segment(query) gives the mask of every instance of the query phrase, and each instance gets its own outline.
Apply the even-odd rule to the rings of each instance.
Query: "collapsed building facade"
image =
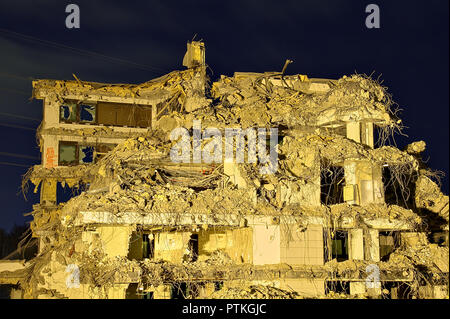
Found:
[[[32,234],[39,242],[39,255],[26,263],[18,261],[0,263],[0,283],[17,284],[16,297],[31,298],[448,298],[448,198],[439,189],[439,174],[426,168],[420,157],[426,146],[423,141],[412,143],[402,150],[388,144],[389,139],[402,125],[386,87],[363,75],[345,76],[337,80],[309,78],[305,75],[286,75],[282,72],[250,73],[239,72],[210,84],[206,71],[204,43],[190,41],[183,63],[187,70],[173,72],[142,84],[109,84],[86,82],[75,77],[74,81],[33,80],[33,97],[43,101],[43,121],[37,132],[43,162],[31,168],[24,178],[23,187],[33,184],[41,199],[33,211]],[[213,137],[204,135],[200,146],[205,153],[208,143],[215,139],[211,152],[224,148],[223,132],[228,128],[265,128],[270,139],[270,129],[277,128],[277,160],[275,173],[261,174],[259,163],[233,161],[203,162],[173,162],[170,153],[177,141],[170,139],[175,128],[186,128],[192,144],[195,121],[200,121],[202,128],[215,127],[221,134]],[[74,196],[66,202],[60,202],[56,195],[62,186],[73,190]]]

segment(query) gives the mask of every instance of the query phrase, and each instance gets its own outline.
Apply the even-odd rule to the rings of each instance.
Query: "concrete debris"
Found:
[[[414,154],[419,154],[425,151],[426,145],[427,144],[423,141],[416,141],[418,142],[414,142],[408,145],[407,146],[405,150],[407,153]]]
[[[232,77],[222,76],[210,86],[206,73],[204,43],[190,42],[183,63],[187,68],[141,84],[106,84],[80,81],[33,80],[33,96],[44,101],[44,119],[38,132],[43,164],[32,167],[23,178],[24,190],[32,183],[41,196],[41,202],[33,206],[31,229],[40,246],[39,254],[15,275],[0,270],[0,278],[17,278],[24,298],[392,298],[419,298],[448,297],[448,197],[441,192],[437,173],[427,168],[419,155],[425,150],[425,141],[413,142],[403,151],[389,144],[389,138],[403,127],[387,89],[369,77],[356,74],[335,80],[310,78],[305,75],[286,75],[282,72],[236,73]],[[247,135],[240,148],[233,144],[234,153],[244,150],[243,160],[195,161],[196,146],[204,151],[214,141],[213,153],[227,147],[227,129],[277,129],[276,168],[272,174],[261,173],[262,157],[250,162],[251,138]],[[179,141],[170,137],[176,128],[183,128],[190,148],[188,161],[173,161],[171,153]],[[215,128],[218,135],[198,141],[196,122],[204,129]],[[67,202],[59,203],[58,185],[70,188],[75,195]]]
[[[238,288],[232,288],[222,289],[218,291],[213,293],[210,297],[212,299],[295,299],[299,297],[298,293],[294,292],[286,291],[275,287],[260,285],[252,285],[248,287]]]

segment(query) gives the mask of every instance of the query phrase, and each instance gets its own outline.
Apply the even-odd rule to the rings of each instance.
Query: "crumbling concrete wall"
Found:
[[[324,279],[317,278],[315,279],[310,278],[306,279],[299,279],[293,278],[291,279],[286,279],[280,283],[280,288],[297,292],[298,294],[307,298],[315,298],[320,297],[325,295],[325,283]]]
[[[200,295],[223,298],[272,298],[325,297],[327,281],[339,279],[350,283],[350,295],[380,297],[382,288],[364,289],[362,276],[368,264],[377,265],[385,282],[404,281],[413,287],[415,296],[420,295],[417,273],[429,279],[440,277],[430,286],[439,286],[448,276],[448,263],[438,256],[448,256],[448,247],[430,243],[426,237],[414,242],[414,236],[404,235],[401,246],[389,255],[386,261],[380,261],[380,231],[423,232],[429,219],[437,216],[442,219],[439,231],[448,231],[448,198],[440,192],[434,173],[427,169],[419,156],[425,143],[414,143],[402,151],[392,146],[374,147],[374,131],[378,130],[382,146],[387,137],[402,126],[393,109],[394,103],[384,87],[366,76],[356,75],[335,80],[309,78],[304,75],[287,76],[278,72],[254,73],[236,72],[233,77],[223,76],[208,88],[205,70],[204,44],[191,42],[184,60],[187,70],[174,72],[139,85],[112,85],[92,82],[40,80],[33,82],[33,95],[44,100],[44,120],[38,134],[44,162],[26,174],[24,184],[29,180],[41,188],[42,203],[34,207],[32,230],[42,243],[39,255],[33,260],[26,277],[22,276],[21,284],[26,298],[122,298],[137,286],[140,294],[152,292],[155,298],[171,298],[174,281],[192,285],[201,290]],[[173,163],[168,155],[175,141],[170,140],[170,131],[178,126],[191,130],[195,120],[200,120],[203,127],[215,127],[222,131],[228,127],[253,128],[280,128],[280,138],[277,146],[278,168],[274,174],[260,174],[256,163]],[[151,110],[151,125],[144,128],[60,120],[60,106],[68,101],[126,107],[139,104]],[[96,144],[120,144],[94,164],[70,166],[58,166],[60,141]],[[391,168],[402,195],[414,196],[415,206],[405,208],[393,203],[385,204],[382,167]],[[349,259],[339,262],[329,254],[331,237],[337,230],[347,232]],[[66,203],[56,206],[56,183],[75,185],[88,182],[89,188]],[[343,201],[321,201],[322,178],[328,171],[343,193]],[[154,260],[140,258],[139,245],[130,245],[130,240],[141,238],[143,230],[154,235]],[[68,274],[65,267],[72,264],[80,266],[80,288],[69,288],[65,283]],[[402,180],[404,176],[417,178],[415,193]],[[198,260],[188,258],[191,252],[198,235]],[[344,179],[334,171],[335,167],[344,169]],[[347,297],[333,292],[328,297]]]
[[[280,262],[292,265],[324,265],[324,241],[323,226],[319,225],[308,225],[305,230],[299,229],[297,225],[289,225],[283,224],[281,227],[281,255]]]
[[[279,264],[281,260],[281,240],[280,225],[256,224],[252,225],[253,231],[253,265],[275,264]]]
[[[135,227],[127,226],[99,226],[96,231],[99,235],[103,250],[107,255],[111,257],[118,256],[122,256],[126,257],[128,255],[129,245],[131,234]]]
[[[213,229],[205,231],[201,231],[198,236],[199,240],[199,261],[206,260],[214,252],[218,250],[222,250],[236,263],[252,263],[253,259],[253,229],[249,227],[244,228],[221,230],[217,230]]]
[[[155,260],[164,260],[179,263],[183,261],[183,257],[186,253],[187,245],[191,235],[191,232],[163,232],[155,234]]]

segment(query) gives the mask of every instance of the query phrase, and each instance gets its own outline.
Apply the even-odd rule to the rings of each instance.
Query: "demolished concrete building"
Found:
[[[426,146],[423,141],[411,143],[404,151],[388,144],[389,139],[402,125],[393,102],[385,87],[368,77],[360,75],[345,76],[337,80],[310,78],[305,75],[286,75],[282,72],[251,73],[237,72],[231,77],[223,76],[211,86],[206,71],[204,43],[192,41],[182,63],[187,68],[141,84],[107,84],[81,81],[33,80],[33,97],[43,101],[43,121],[37,132],[43,162],[31,168],[24,178],[23,187],[34,184],[42,199],[33,209],[32,233],[39,241],[39,253],[34,259],[10,269],[0,263],[0,283],[16,284],[22,298],[408,298],[448,298],[449,249],[448,245],[449,203],[439,186],[439,174],[426,168],[420,157]],[[181,127],[191,132],[198,120],[203,128],[214,127],[221,133],[227,128],[278,128],[277,169],[273,174],[261,174],[258,164],[235,161],[208,162],[174,162],[169,155],[176,141],[171,139],[171,131]],[[62,186],[74,189],[74,196],[66,202],[59,202],[56,190]],[[200,145],[205,150],[209,135]],[[220,137],[218,147],[222,149],[224,138]]]

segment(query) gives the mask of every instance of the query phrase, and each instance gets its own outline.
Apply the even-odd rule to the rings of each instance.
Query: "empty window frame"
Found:
[[[133,127],[150,128],[152,121],[152,107],[139,105],[99,102],[97,105],[97,122],[102,125],[121,126]]]
[[[321,203],[325,205],[332,205],[345,202],[344,201],[343,191],[345,182],[344,168],[340,166],[331,166],[321,170]]]
[[[138,285],[137,283],[130,283],[127,289],[126,288],[125,299],[140,299],[137,293]]]
[[[348,231],[336,230],[331,238],[331,258],[333,259],[337,259],[338,262],[344,261],[349,259],[348,248]]]
[[[383,282],[381,283],[382,289],[382,299],[412,299],[414,295],[410,283],[398,282]]]
[[[350,293],[350,282],[348,281],[332,280],[330,280],[325,282],[325,292],[327,296],[331,293],[347,294],[348,296]]]
[[[142,250],[143,258],[146,259],[154,259],[155,243],[153,234],[143,234],[142,245]]]
[[[384,166],[382,172],[382,178],[384,190],[384,199],[386,204],[391,205],[397,205],[405,208],[410,209],[414,208],[414,200],[415,184],[417,177],[414,173],[408,174],[402,173],[403,169],[401,167],[391,166]]]
[[[381,261],[388,261],[390,254],[396,249],[400,246],[400,236],[398,232],[394,231],[380,231],[379,234],[379,239],[380,257]]]
[[[192,234],[188,242],[187,252],[189,252],[185,255],[184,256],[184,260],[189,262],[193,262],[197,261],[199,253],[199,247],[198,234]]]
[[[64,203],[71,199],[72,198],[81,194],[81,192],[85,191],[89,189],[89,183],[80,182],[74,186],[73,187],[69,187],[67,183],[63,186],[63,184],[58,182],[57,185],[56,192],[57,204]]]
[[[389,141],[390,135],[389,130],[386,130],[385,128],[378,126],[380,125],[373,124],[373,132],[374,144],[374,148],[378,148],[384,146]]]
[[[154,238],[153,234],[149,234],[140,232],[133,232],[130,238],[128,254],[128,259],[133,260],[153,259],[154,257],[155,245]]]
[[[194,299],[198,297],[200,293],[200,289],[202,285],[201,283],[191,282],[176,282],[172,284],[171,297],[171,299]]]

